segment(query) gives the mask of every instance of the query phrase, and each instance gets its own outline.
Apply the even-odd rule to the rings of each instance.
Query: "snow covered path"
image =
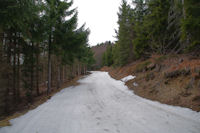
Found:
[[[112,78],[105,72],[93,72],[92,74],[79,81],[81,85],[67,88],[58,93],[45,103],[33,110],[18,118],[11,120],[12,126],[8,127],[0,128],[0,133],[200,133],[200,113],[195,112],[185,108],[170,106],[147,100],[135,95],[133,92],[129,91],[122,81],[118,81]]]

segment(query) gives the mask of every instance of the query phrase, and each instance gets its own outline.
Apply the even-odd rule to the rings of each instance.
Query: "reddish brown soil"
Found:
[[[165,56],[155,55],[150,58],[144,61],[137,61],[120,68],[103,67],[101,71],[108,71],[111,76],[116,79],[120,79],[126,76],[135,74],[136,78],[125,83],[130,89],[134,90],[134,93],[142,97],[161,102],[162,103],[179,106],[190,108],[196,111],[200,111],[200,58],[195,58],[191,56],[185,55],[169,55]],[[167,78],[166,79],[165,74],[177,71],[181,71],[188,70],[191,72],[188,74],[180,74],[173,77]],[[138,84],[137,88],[133,84],[134,82]],[[155,66],[152,69],[151,66]],[[146,62],[146,66],[144,65]]]

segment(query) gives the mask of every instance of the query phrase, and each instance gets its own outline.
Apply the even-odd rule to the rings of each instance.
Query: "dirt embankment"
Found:
[[[184,55],[168,55],[164,56],[154,55],[149,59],[142,61],[137,61],[127,65],[123,67],[117,68],[106,67],[102,68],[102,71],[108,71],[111,76],[116,79],[120,79],[126,76],[135,74],[136,78],[125,83],[130,89],[134,90],[134,93],[142,97],[158,101],[162,103],[179,106],[190,108],[196,111],[200,111],[200,58],[195,58],[190,56]]]

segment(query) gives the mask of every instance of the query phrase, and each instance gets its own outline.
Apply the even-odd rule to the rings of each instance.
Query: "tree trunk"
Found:
[[[84,72],[86,76],[87,73],[87,67],[85,64],[84,70],[85,68]]]
[[[70,81],[72,79],[73,73],[73,65],[70,65]]]
[[[72,64],[72,74],[71,78],[75,77],[74,76],[74,72],[75,74],[74,69],[74,64]]]
[[[36,72],[36,92],[38,97],[40,95],[39,86],[39,44],[38,42],[36,46],[38,51],[37,50],[36,59],[36,69],[37,67]]]
[[[48,85],[47,88],[48,86],[47,90],[47,94],[49,94],[51,90],[51,33],[49,36],[48,50]]]
[[[57,65],[57,89],[61,88],[60,87],[61,82],[60,77],[61,77],[60,74],[61,76],[60,72],[61,74],[60,69],[60,65]],[[58,64],[59,64],[59,63],[58,62]]]
[[[13,51],[13,103],[17,102],[16,101],[16,33],[14,37]]]
[[[63,67],[63,80],[65,83],[65,67]]]
[[[7,71],[7,76],[6,74],[7,80],[6,86],[5,97],[5,113],[8,114],[9,114],[10,109],[8,108],[10,108],[9,104],[9,100],[10,96],[9,98],[10,88],[10,68],[9,68],[11,63],[10,59],[11,61],[11,46],[10,48],[11,43],[10,45],[11,42],[9,42],[9,44],[7,46],[5,45],[6,49],[5,47],[6,51],[7,57],[7,68],[8,66]],[[6,45],[6,37],[5,39],[5,43]]]
[[[75,77],[79,75],[79,62],[76,66],[76,70],[75,68],[76,71],[76,73]]]
[[[20,100],[20,46],[18,43],[17,57],[17,99],[19,103]]]
[[[60,69],[60,81],[62,85],[63,83],[63,77],[62,79],[63,75],[63,71],[62,67],[63,69],[62,64],[59,69]]]
[[[62,69],[62,82],[65,82],[64,77],[64,67],[66,66],[63,66]]]
[[[183,12],[182,10],[183,14],[183,18],[186,19],[186,12],[184,6],[184,0],[182,0],[182,4],[183,10],[182,8]]]
[[[81,75],[81,65],[79,61],[78,64],[78,76]]]
[[[84,68],[84,73],[87,74],[87,71],[86,66],[88,65],[85,65]]]
[[[32,41],[32,47],[31,60],[31,77],[30,90],[30,102],[32,102],[32,92],[34,88],[34,50],[33,52],[34,48],[34,44]]]

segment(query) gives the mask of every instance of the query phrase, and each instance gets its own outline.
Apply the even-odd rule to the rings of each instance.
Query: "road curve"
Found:
[[[12,126],[0,128],[0,133],[200,133],[200,114],[189,109],[162,104],[142,98],[136,95],[125,86],[123,82],[113,79],[105,72],[93,72],[90,75],[80,80],[79,79],[80,85],[64,89],[58,93],[45,103],[35,109],[30,111],[24,115],[15,119],[11,120]]]

